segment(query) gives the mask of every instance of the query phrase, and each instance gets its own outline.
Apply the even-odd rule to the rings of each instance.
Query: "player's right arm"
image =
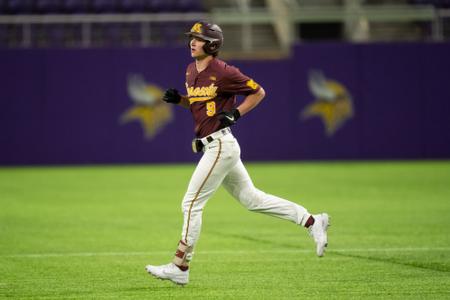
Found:
[[[179,90],[172,88],[168,88],[165,92],[162,98],[163,101],[167,103],[178,104],[186,108],[189,108],[190,102],[189,104],[189,99],[186,95],[182,95],[177,91]]]
[[[177,104],[185,108],[189,108],[190,106],[189,97],[186,95],[181,95],[177,89],[173,88],[168,88],[165,92],[162,99],[164,101],[167,103]],[[188,81],[189,77],[188,77],[191,72],[190,69],[192,69],[195,65],[195,63],[191,63],[187,68],[186,73],[186,86]]]
[[[190,106],[190,104],[189,99],[187,95],[181,95],[181,97],[179,105],[183,106],[181,107],[189,108]]]

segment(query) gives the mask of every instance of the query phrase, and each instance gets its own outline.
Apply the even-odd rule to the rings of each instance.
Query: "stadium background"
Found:
[[[450,43],[449,0],[351,0],[231,1],[169,0],[0,0],[0,273],[0,298],[206,299],[385,298],[448,298],[450,277],[449,191],[450,123]],[[222,56],[265,87],[268,97],[233,129],[242,147],[242,157],[254,181],[260,189],[298,202],[314,212],[327,211],[332,217],[329,249],[324,260],[314,256],[312,240],[298,228],[274,218],[246,212],[221,188],[209,202],[204,215],[204,225],[191,272],[191,282],[184,290],[148,277],[142,267],[149,263],[168,263],[181,227],[180,200],[199,157],[189,150],[194,130],[190,114],[180,107],[169,106],[159,100],[163,90],[172,86],[184,91],[185,66],[191,61],[183,34],[199,18],[219,22],[226,36]],[[338,102],[352,108],[334,128],[317,116],[305,118],[305,111],[317,103],[325,116],[342,111],[330,109]],[[324,79],[330,98],[324,100],[313,89],[312,79]]]
[[[224,23],[225,39],[224,56],[266,88],[268,95],[256,114],[249,114],[235,130],[245,150],[244,158],[250,160],[363,159],[405,159],[448,158],[450,154],[450,124],[447,120],[450,92],[447,87],[450,71],[450,46],[446,41],[448,19],[435,12],[446,12],[447,3],[406,2],[394,4],[359,1],[324,1],[322,5],[323,15],[334,7],[334,14],[343,13],[342,22],[330,21],[320,23],[320,5],[291,1],[317,17],[313,20],[281,22],[277,17],[253,24],[252,13],[248,14],[248,23]],[[42,164],[185,162],[197,160],[189,151],[189,141],[193,134],[191,117],[180,108],[167,106],[166,117],[157,119],[145,129],[142,125],[143,115],[124,123],[124,113],[135,105],[147,106],[149,115],[161,102],[137,103],[130,92],[130,77],[137,76],[148,85],[154,85],[153,99],[165,88],[175,87],[183,91],[185,66],[190,62],[183,34],[197,17],[211,18],[220,13],[219,19],[236,16],[247,10],[264,11],[275,16],[288,4],[259,1],[229,1],[229,10],[210,1],[47,1],[2,1],[2,8],[0,71],[2,108],[0,114],[0,165]],[[336,82],[344,88],[354,111],[333,134],[327,134],[324,122],[318,117],[303,119],[301,113],[318,98],[311,91],[309,80],[312,72],[321,72],[326,79]],[[105,16],[110,18],[98,24],[80,17],[97,15],[97,21]],[[370,21],[380,14],[399,21]],[[90,31],[89,40],[79,36],[87,25]],[[405,9],[415,9],[406,20],[402,19]],[[193,20],[170,22],[176,16]],[[434,11],[429,23],[426,16],[430,9]],[[289,46],[285,42],[288,32],[292,34]],[[16,23],[28,17],[30,23]],[[134,15],[137,22],[119,23],[132,20]],[[149,27],[146,32],[141,30],[144,25]],[[359,17],[349,17],[348,11]],[[291,29],[280,33],[280,28]]]
[[[450,153],[450,125],[448,118],[450,91],[447,87],[450,67],[450,44],[386,44],[352,45],[338,44],[298,45],[294,47],[292,57],[274,61],[232,61],[267,90],[267,96],[263,103],[255,112],[242,120],[242,124],[234,130],[244,149],[243,158],[250,160],[353,159],[401,159],[448,158]],[[167,106],[173,116],[168,120],[158,120],[162,127],[152,136],[147,138],[139,120],[126,123],[121,121],[122,115],[136,104],[128,91],[128,81],[132,75],[142,76],[148,82],[162,88],[175,87],[183,91],[185,67],[189,61],[186,49],[173,48],[165,49],[138,49],[2,50],[0,58],[1,65],[2,95],[0,164],[49,164],[179,162],[193,161],[197,159],[189,150],[194,127],[190,115],[182,108]],[[325,125],[319,117],[303,120],[300,115],[305,108],[316,100],[308,87],[308,75],[313,70],[320,70],[326,76],[345,86],[353,104],[353,115],[332,135],[326,135]]]

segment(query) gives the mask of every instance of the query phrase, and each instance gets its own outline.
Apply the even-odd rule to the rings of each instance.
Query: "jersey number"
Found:
[[[211,101],[206,103],[206,112],[207,116],[211,117],[215,115],[216,111],[216,105],[214,101]]]

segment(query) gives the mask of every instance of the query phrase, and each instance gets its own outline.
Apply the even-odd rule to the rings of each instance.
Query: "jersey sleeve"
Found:
[[[222,90],[223,92],[235,94],[240,95],[246,95],[253,94],[259,91],[260,87],[255,81],[242,73],[240,71],[238,68],[229,65],[226,67],[226,71],[224,75]]]
[[[191,64],[189,64],[186,69],[185,78],[186,80],[186,84],[189,80],[191,71]]]

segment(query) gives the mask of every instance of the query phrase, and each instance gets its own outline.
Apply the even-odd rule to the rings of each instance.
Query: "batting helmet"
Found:
[[[219,50],[223,43],[223,34],[221,28],[216,24],[207,23],[202,21],[199,21],[193,25],[190,31],[186,33],[190,38],[195,37],[206,41],[205,46],[204,44],[203,49],[206,54],[215,55]]]

